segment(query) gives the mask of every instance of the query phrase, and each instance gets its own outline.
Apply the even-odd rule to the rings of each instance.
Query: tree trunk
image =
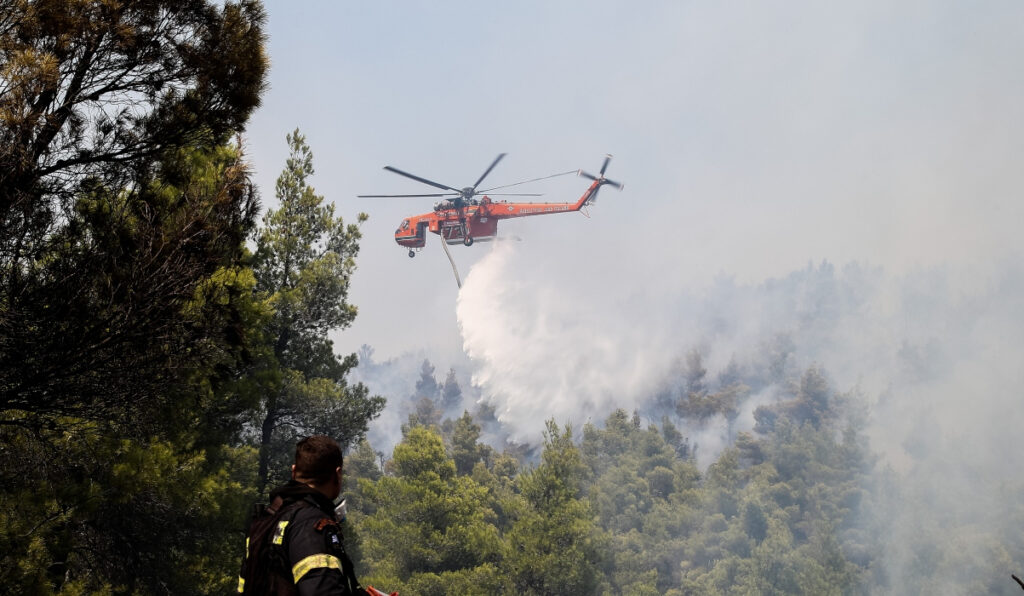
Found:
[[[258,482],[259,490],[262,495],[265,491],[267,486],[269,475],[269,463],[271,451],[271,443],[274,429],[278,421],[279,414],[277,410],[277,394],[272,392],[267,402],[267,413],[263,421],[261,428],[261,436],[258,473]]]

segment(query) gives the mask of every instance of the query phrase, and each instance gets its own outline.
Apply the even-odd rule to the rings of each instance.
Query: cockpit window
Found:
[[[409,228],[409,220],[407,219],[402,221],[401,228],[403,230],[405,230]]]

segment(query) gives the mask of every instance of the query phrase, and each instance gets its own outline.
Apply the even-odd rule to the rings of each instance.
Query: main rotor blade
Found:
[[[438,183],[426,179],[403,171],[390,166],[385,166],[384,169],[426,184],[439,188],[456,192],[460,190],[455,188]]]
[[[603,176],[609,164],[610,160],[612,157],[609,153],[606,157],[600,170],[600,174]]]
[[[572,170],[570,171],[554,174],[547,176],[523,181],[491,188],[484,190],[478,191],[479,194],[487,193],[493,190],[501,189],[528,183],[565,175],[576,174],[578,170]]]
[[[487,193],[487,196],[543,196],[543,193]]]
[[[439,193],[435,194],[409,194],[387,195],[357,195],[357,198],[401,198],[424,197],[437,197],[458,196],[454,193]]]
[[[483,180],[503,158],[506,154],[501,152],[497,157],[472,187],[475,190]]]
[[[598,177],[581,170],[579,172],[578,170],[578,175],[595,181],[599,179]]]
[[[624,185],[620,183],[609,179],[605,179],[605,184],[606,184],[615,188],[619,190],[622,190],[623,186]]]

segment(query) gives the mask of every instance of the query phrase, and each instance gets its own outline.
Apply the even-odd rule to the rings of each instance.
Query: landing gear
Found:
[[[414,250],[410,249],[408,252],[409,259],[410,258],[412,258],[416,256],[416,254]]]
[[[464,245],[468,247],[472,245],[474,241],[472,237],[470,236],[465,236],[463,242]]]

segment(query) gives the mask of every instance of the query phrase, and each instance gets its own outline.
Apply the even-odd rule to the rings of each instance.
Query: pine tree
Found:
[[[410,398],[413,402],[417,402],[422,399],[426,398],[436,402],[440,394],[440,389],[434,376],[435,368],[428,359],[424,359],[421,368],[420,376],[415,385],[415,392]]]
[[[518,519],[509,533],[509,552],[507,564],[512,574],[513,594],[596,594],[604,579],[600,571],[607,539],[604,533],[595,524],[589,503],[581,497],[587,471],[578,448],[573,444],[571,429],[560,430],[553,421],[548,421],[541,464],[533,470],[520,476],[520,487],[529,507]]]
[[[360,528],[370,573],[363,581],[403,593],[426,594],[471,593],[500,593],[504,579],[495,571],[502,554],[502,544],[487,489],[468,476],[457,475],[455,464],[445,451],[442,439],[435,431],[422,425],[410,429],[402,442],[395,448],[390,467],[396,473],[373,482],[361,479],[360,486],[366,507],[375,514],[360,521]]]
[[[234,560],[236,511],[241,511],[249,450],[228,447],[245,403],[228,395],[258,349],[262,311],[252,303],[253,277],[240,262],[259,207],[242,151],[230,143],[259,102],[267,66],[263,48],[263,11],[259,2],[0,0],[0,447],[0,585],[8,593],[225,593]]]
[[[440,390],[441,396],[441,408],[447,412],[459,407],[462,401],[462,390],[457,379],[455,369],[451,368],[448,372],[445,380]]]
[[[274,312],[267,334],[273,352],[261,377],[258,444],[260,448],[259,483],[265,487],[272,470],[286,470],[292,446],[298,437],[308,434],[329,434],[343,445],[355,444],[364,435],[368,422],[382,411],[384,398],[370,397],[364,384],[349,385],[345,378],[357,362],[354,354],[339,358],[327,333],[347,327],[356,315],[356,307],[348,302],[348,291],[361,236],[358,224],[346,224],[307,181],[314,172],[312,152],[298,129],[286,136],[291,152],[275,186],[279,209],[267,211],[257,242],[254,266],[259,294]],[[366,214],[358,214],[357,223],[365,222]]]
[[[248,181],[237,150],[226,146],[212,151],[180,151],[165,157],[156,179],[147,180],[136,192],[94,192],[81,202],[92,214],[83,230],[61,232],[67,242],[35,271],[44,277],[63,269],[83,283],[37,305],[51,321],[53,338],[37,342],[26,341],[33,328],[3,336],[6,349],[16,346],[25,382],[4,396],[0,433],[5,465],[0,467],[0,526],[0,583],[15,593],[85,592],[117,586],[124,592],[222,593],[228,586],[220,582],[236,564],[230,530],[240,522],[233,513],[244,510],[247,452],[229,447],[245,404],[235,393],[249,360],[260,351],[264,312],[252,299],[254,276],[235,261],[242,252],[241,232],[217,227],[241,225],[232,196],[247,197]],[[31,380],[43,367],[55,366],[69,354],[79,355],[58,377]],[[87,243],[96,246],[85,266],[71,255]]]
[[[0,410],[14,409],[51,418],[88,412],[97,419],[125,418],[120,409],[144,402],[169,380],[164,371],[189,369],[180,359],[194,355],[197,328],[182,320],[181,309],[201,279],[238,260],[258,206],[240,151],[225,147],[258,103],[266,65],[261,28],[264,16],[259,3],[142,1],[113,3],[91,0],[78,2],[2,0],[0,8],[0,328]]]
[[[482,427],[474,422],[467,410],[459,419],[455,421],[451,441],[450,453],[456,465],[457,472],[461,475],[470,474],[477,463],[486,461],[491,454],[491,448],[479,442]]]

